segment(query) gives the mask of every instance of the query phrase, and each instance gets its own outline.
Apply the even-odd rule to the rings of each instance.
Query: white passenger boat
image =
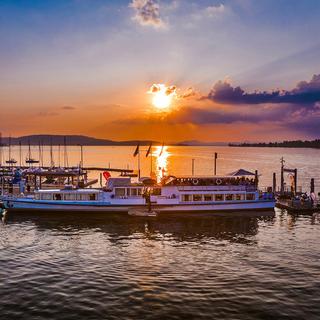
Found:
[[[150,184],[150,180],[133,183],[129,177],[109,178],[104,188],[98,189],[77,189],[70,187],[65,187],[64,189],[36,190],[33,195],[25,196],[13,196],[7,195],[2,198],[5,207],[9,210],[18,210],[22,211],[33,210],[45,211],[106,212],[123,212],[127,213],[133,210],[153,211],[159,213],[182,212],[200,212],[264,210],[272,210],[276,203],[271,189],[267,192],[258,191],[258,177],[256,173],[255,178],[249,178],[245,175],[237,175],[202,177],[177,177],[173,176],[165,177],[161,184]]]

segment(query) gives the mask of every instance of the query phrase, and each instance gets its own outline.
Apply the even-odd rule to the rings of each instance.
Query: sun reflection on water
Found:
[[[155,151],[156,163],[156,170],[157,180],[160,182],[163,177],[168,174],[167,169],[168,171],[168,159],[170,155],[170,153],[167,146],[157,146]]]

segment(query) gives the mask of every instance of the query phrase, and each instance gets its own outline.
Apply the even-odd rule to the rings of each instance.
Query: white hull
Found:
[[[143,210],[147,210],[147,205],[114,205],[110,203],[100,202],[92,202],[94,203],[87,202],[83,203],[69,202],[58,203],[55,201],[54,203],[34,200],[20,199],[4,200],[5,209],[19,211],[47,211],[80,212],[102,212],[117,213],[122,212],[126,213],[133,209]],[[246,201],[248,202],[235,203],[237,202],[228,203],[196,204],[188,204],[152,205],[152,210],[159,213],[196,212],[238,211],[259,210],[272,210],[275,206],[275,201]]]

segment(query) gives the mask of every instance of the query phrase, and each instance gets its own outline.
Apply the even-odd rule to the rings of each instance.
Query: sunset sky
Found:
[[[251,141],[320,138],[320,0],[202,0],[198,1],[170,0],[0,0],[0,113],[2,134],[16,136],[31,134],[82,134],[115,140],[138,139],[155,139],[161,141],[201,140],[206,141]]]

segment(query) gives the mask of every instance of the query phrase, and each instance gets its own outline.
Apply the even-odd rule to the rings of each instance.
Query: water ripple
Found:
[[[13,216],[8,218],[7,224],[0,226],[0,267],[1,319],[102,319],[157,319],[161,318],[176,319],[189,318],[206,319],[210,318],[235,319],[316,319],[319,314],[320,273],[319,268],[320,254],[318,240],[320,226],[318,217],[294,217],[278,211],[275,217],[203,217],[191,218],[165,217],[153,219],[141,218],[107,217],[100,215],[76,219],[72,216],[54,217],[49,215],[37,216]]]

